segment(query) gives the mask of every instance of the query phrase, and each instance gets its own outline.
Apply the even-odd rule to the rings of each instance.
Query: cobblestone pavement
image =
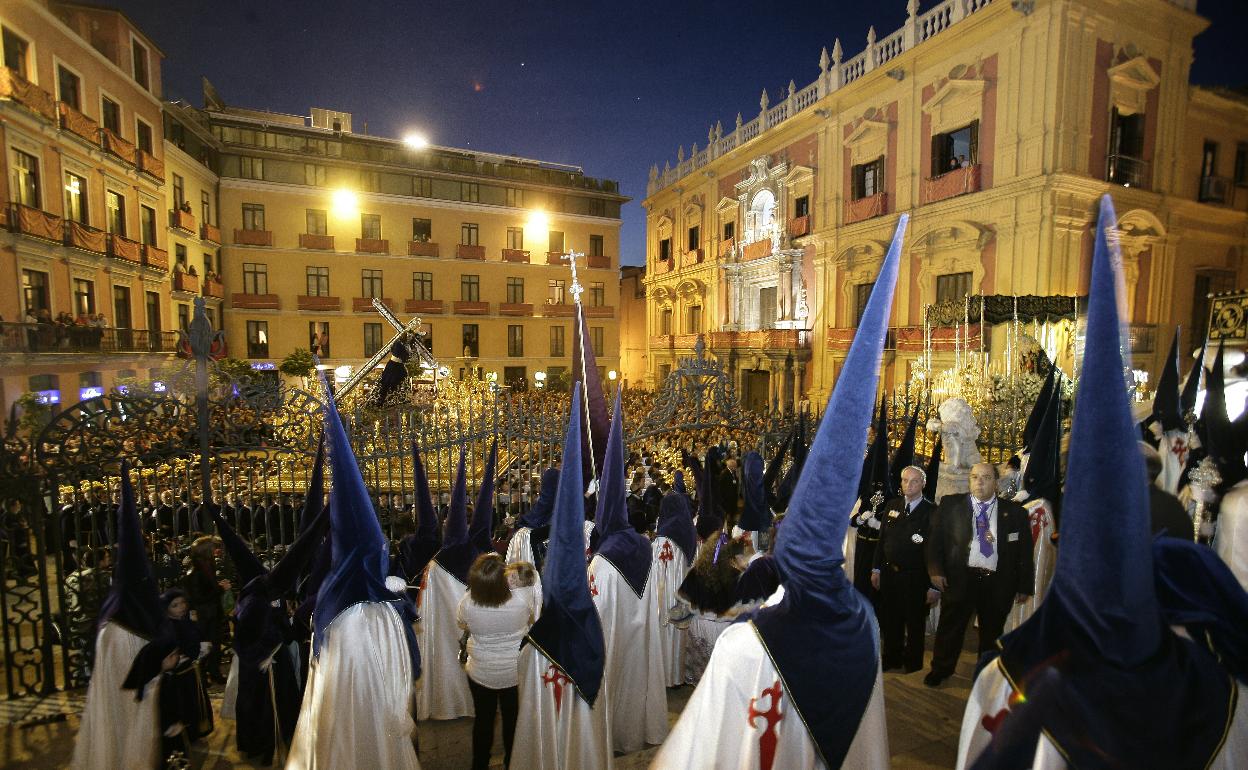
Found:
[[[935,690],[922,686],[923,671],[905,675],[893,673],[884,674],[889,743],[893,769],[924,770],[954,767],[962,714],[970,689],[974,655],[964,651],[956,675]],[[0,702],[0,766],[9,770],[60,768],[68,765],[86,691],[76,691],[43,698]],[[417,723],[422,770],[461,770],[471,763],[471,719]],[[240,760],[234,749],[234,724],[218,720],[216,730],[204,741],[198,744],[192,757],[193,767],[213,770],[256,767]],[[620,770],[647,768],[657,747],[616,758],[615,766]],[[691,686],[668,690],[669,722],[675,722],[693,690]],[[501,737],[496,737],[493,767],[502,767]],[[213,688],[214,707],[219,705],[220,688]]]

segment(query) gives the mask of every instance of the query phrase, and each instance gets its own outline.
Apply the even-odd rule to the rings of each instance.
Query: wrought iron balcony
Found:
[[[57,106],[60,117],[60,125],[62,129],[70,132],[93,145],[98,147],[100,139],[99,125],[93,120],[64,102],[58,102]]]
[[[887,193],[882,192],[854,200],[845,201],[845,224],[851,224],[887,213]]]
[[[594,269],[611,269],[611,257],[604,255],[589,255],[586,257],[587,267]]]
[[[221,232],[219,227],[207,223],[203,223],[200,228],[200,236],[201,240],[207,241],[220,246],[222,242]]]
[[[325,311],[338,312],[341,308],[341,298],[334,296],[315,296],[299,295],[297,298],[297,309],[305,311]]]
[[[409,241],[408,254],[414,256],[439,257],[439,244],[435,242],[421,241]]]
[[[107,128],[100,128],[101,145],[105,151],[132,165],[138,165],[138,150],[135,145],[119,136]]]
[[[0,67],[0,99],[6,99],[17,103],[50,121],[56,121],[57,112],[54,99],[50,94],[29,81],[16,71],[5,67]]]
[[[197,231],[195,218],[192,213],[176,208],[170,211],[170,226],[189,234],[193,234]]]
[[[526,250],[514,249],[502,249],[501,255],[504,262],[519,263],[530,263],[530,252]]]
[[[1107,172],[1106,181],[1128,187],[1133,187],[1147,189],[1149,185],[1147,161],[1127,155],[1112,154],[1107,157]]]
[[[172,331],[154,331],[135,329],[104,328],[77,325],[67,326],[52,324],[0,323],[0,353],[60,354],[105,353],[174,353],[178,335]]]
[[[319,250],[333,250],[335,244],[333,235],[300,233],[299,236],[299,244],[300,248]]]
[[[440,300],[406,299],[404,309],[406,313],[415,314],[440,314],[444,313],[444,302]]]
[[[460,259],[471,260],[485,260],[485,250],[484,246],[476,245],[458,244],[456,247],[456,257]]]
[[[61,217],[35,208],[18,203],[11,203],[8,218],[10,229],[14,232],[48,241],[61,242],[63,238],[63,230]]]
[[[181,292],[194,294],[199,292],[199,277],[185,272],[173,272],[172,290],[176,292]]]
[[[1217,203],[1224,204],[1230,202],[1232,186],[1230,179],[1220,176],[1209,175],[1201,177],[1199,202]]]
[[[234,241],[236,245],[263,246],[271,247],[273,244],[273,231],[260,230],[234,229]]]
[[[387,239],[371,238],[356,238],[356,250],[358,253],[389,254],[389,243]]]
[[[960,195],[980,191],[980,164],[975,164],[962,168],[954,169],[935,177],[924,180],[924,202],[931,203]]]

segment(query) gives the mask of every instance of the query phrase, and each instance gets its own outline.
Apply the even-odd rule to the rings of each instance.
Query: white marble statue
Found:
[[[968,477],[970,467],[983,460],[975,443],[981,431],[970,406],[964,399],[956,397],[947,399],[941,403],[938,410],[940,418],[937,425],[929,425],[929,429],[940,430],[943,447],[943,454],[937,486],[937,499],[945,495],[969,492]]]

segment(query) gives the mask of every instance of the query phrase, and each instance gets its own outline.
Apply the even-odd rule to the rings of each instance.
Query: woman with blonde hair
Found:
[[[504,560],[498,553],[486,553],[477,558],[468,572],[468,591],[458,605],[457,620],[459,627],[468,634],[466,668],[475,714],[473,732],[473,769],[489,767],[494,730],[495,712],[501,708],[503,722],[504,766],[510,762],[518,708],[518,663],[521,641],[534,621],[535,609],[527,593],[510,590]]]

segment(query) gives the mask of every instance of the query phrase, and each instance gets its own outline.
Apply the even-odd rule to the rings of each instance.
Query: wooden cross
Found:
[[[393,345],[405,337],[414,338],[407,341],[416,348],[416,352],[422,361],[429,363],[436,368],[437,363],[428,350],[414,337],[422,323],[422,319],[418,315],[406,324],[401,322],[379,298],[373,298],[372,303],[375,309],[390,325],[396,329],[397,333],[351,376],[334,394],[335,401],[340,402],[350,393],[388,356]]]

